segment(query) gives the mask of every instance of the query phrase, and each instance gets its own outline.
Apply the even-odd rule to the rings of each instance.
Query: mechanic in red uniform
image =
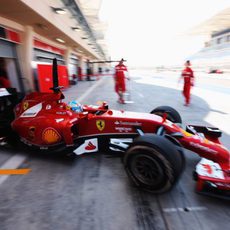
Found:
[[[122,104],[124,104],[125,103],[123,95],[126,91],[126,78],[128,79],[130,79],[126,77],[126,73],[128,72],[127,67],[123,64],[124,60],[123,58],[122,58],[119,63],[119,64],[115,66],[115,73],[114,77],[115,83],[115,90],[119,97],[118,102]]]
[[[6,72],[4,70],[0,69],[0,88],[10,88],[11,86],[10,81],[8,80]]]
[[[190,68],[191,64],[189,60],[188,59],[185,63],[185,67],[183,71],[182,72],[181,77],[184,79],[183,94],[185,98],[185,104],[183,105],[188,106],[190,102],[190,92],[191,88],[194,84],[194,77],[193,70]]]

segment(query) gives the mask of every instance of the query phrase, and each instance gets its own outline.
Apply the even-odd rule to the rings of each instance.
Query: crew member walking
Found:
[[[122,59],[121,59],[118,65],[115,66],[115,73],[114,77],[115,83],[115,91],[118,95],[119,96],[118,101],[119,103],[123,104],[125,103],[124,99],[124,95],[123,95],[126,91],[126,78],[128,79],[130,78],[126,77],[128,71],[126,66],[123,64],[124,60]]]
[[[194,77],[193,70],[190,68],[191,64],[189,60],[188,59],[185,63],[185,67],[183,71],[182,70],[181,78],[183,78],[184,79],[183,94],[185,98],[185,104],[183,105],[188,106],[190,103],[190,92],[191,88],[194,84]]]

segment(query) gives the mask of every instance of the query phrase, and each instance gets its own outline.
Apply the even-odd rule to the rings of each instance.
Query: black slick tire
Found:
[[[136,138],[133,143],[128,149],[125,154],[123,160],[124,166],[127,173],[130,178],[136,186],[142,189],[156,194],[163,193],[170,190],[178,180],[183,170],[184,166],[184,162],[183,158],[182,153],[178,151],[176,146],[164,137],[152,134],[146,134]]]
[[[160,106],[151,111],[151,114],[155,114],[160,116],[162,117],[165,112],[167,115],[167,119],[174,123],[180,123],[180,124],[182,123],[182,119],[178,111],[173,108],[169,106]]]

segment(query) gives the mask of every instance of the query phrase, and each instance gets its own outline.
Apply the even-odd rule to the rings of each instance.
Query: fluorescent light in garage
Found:
[[[66,13],[65,9],[61,8],[59,8],[51,7],[55,13],[59,14],[63,14],[61,15],[65,14],[66,14]]]
[[[57,41],[61,43],[65,43],[65,41],[64,40],[60,38],[56,38],[56,42]]]
[[[72,30],[77,31],[81,30],[80,29],[79,27],[72,27]]]

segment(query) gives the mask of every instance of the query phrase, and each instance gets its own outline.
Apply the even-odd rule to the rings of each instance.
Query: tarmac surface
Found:
[[[200,157],[189,151],[185,151],[186,159],[186,168],[178,184],[169,192],[162,195],[155,195],[138,190],[130,182],[125,172],[120,158],[116,158],[100,153],[87,154],[79,156],[75,160],[51,155],[42,155],[35,152],[24,152],[0,147],[0,164],[3,168],[9,161],[16,162],[16,167],[33,169],[28,175],[17,175],[6,177],[0,176],[0,230],[23,230],[27,229],[52,230],[72,229],[83,230],[157,230],[165,229],[176,230],[205,230],[228,229],[230,221],[230,202],[215,198],[200,195],[195,192],[195,183],[192,179],[192,173]],[[162,105],[169,105],[178,110],[182,117],[184,125],[189,124],[198,124],[218,126],[223,130],[222,143],[230,150],[230,103],[229,78],[223,81],[216,77],[202,76],[197,76],[196,83],[193,91],[191,107],[183,107],[184,101],[181,92],[182,85],[177,83],[178,78],[177,74],[134,71],[131,74],[131,80],[128,84],[131,99],[135,103],[122,105],[117,103],[117,96],[114,92],[114,83],[111,76],[105,76],[98,81],[83,81],[65,91],[66,101],[76,99],[83,104],[95,104],[99,101],[107,101],[111,109],[145,112],[149,112],[156,107]]]

